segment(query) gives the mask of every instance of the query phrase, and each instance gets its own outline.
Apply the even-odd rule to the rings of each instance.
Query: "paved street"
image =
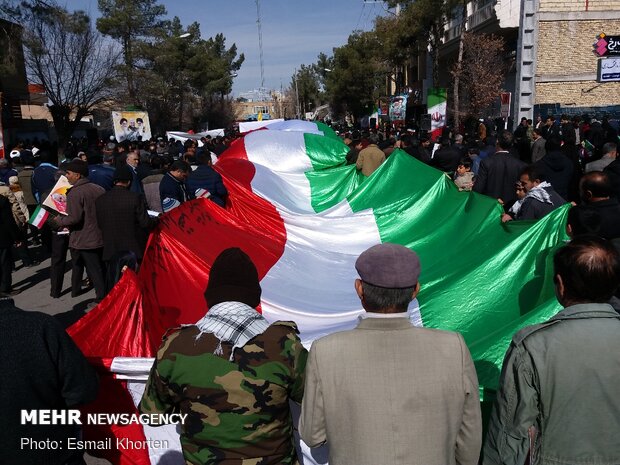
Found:
[[[66,271],[61,298],[55,299],[50,297],[49,267],[50,263],[49,255],[44,252],[42,247],[31,247],[30,251],[41,263],[31,268],[22,267],[20,259],[16,263],[16,270],[13,274],[13,288],[23,291],[14,297],[16,305],[25,310],[33,310],[57,316],[64,325],[68,326],[83,316],[88,305],[95,297],[94,289],[90,289],[76,298],[72,298],[70,289],[71,271],[69,256],[66,265]]]

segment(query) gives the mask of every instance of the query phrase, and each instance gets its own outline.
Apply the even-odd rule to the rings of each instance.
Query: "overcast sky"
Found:
[[[333,48],[345,44],[350,33],[355,29],[370,30],[377,15],[384,15],[386,6],[383,2],[373,2],[360,0],[260,0],[262,27],[265,87],[271,89],[287,88],[295,69],[301,65],[314,63],[320,51],[331,56]],[[245,53],[245,60],[234,82],[233,91],[235,95],[258,88],[261,84],[256,5],[255,0],[162,0],[168,11],[168,17],[179,16],[184,26],[196,21],[200,23],[203,38],[208,38],[220,32],[227,38],[227,47],[236,42],[239,53]],[[67,0],[67,6],[72,9],[84,9],[94,17],[98,17],[97,0]]]

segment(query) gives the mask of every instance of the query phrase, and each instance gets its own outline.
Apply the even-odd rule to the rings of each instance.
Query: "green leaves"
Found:
[[[332,72],[327,73],[325,80],[325,87],[332,110],[337,115],[342,115],[346,112],[350,112],[359,117],[368,114],[372,110],[385,76],[380,72],[383,68],[375,53],[379,45],[375,32],[357,32],[351,34],[346,45],[334,49],[333,64]]]

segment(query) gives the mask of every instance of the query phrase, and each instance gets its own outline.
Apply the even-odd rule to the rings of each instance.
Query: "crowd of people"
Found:
[[[342,135],[350,149],[347,155],[347,164],[354,164],[364,176],[370,176],[398,147],[419,161],[446,173],[461,191],[474,191],[497,199],[504,207],[503,222],[514,220],[538,220],[556,208],[569,202],[593,211],[589,222],[581,226],[597,233],[597,222],[618,223],[616,231],[607,230],[606,238],[620,237],[620,217],[617,200],[620,196],[620,163],[617,158],[619,140],[617,127],[606,118],[601,121],[586,115],[570,119],[566,114],[558,117],[537,118],[536,125],[524,117],[514,132],[503,129],[494,122],[481,119],[476,130],[465,131],[465,136],[448,127],[434,141],[428,134],[413,130],[402,130],[398,132],[351,131]],[[583,185],[585,173],[600,172],[601,196],[587,197]],[[585,220],[588,215],[580,215],[580,219]],[[603,200],[605,204],[593,204]]]
[[[72,265],[71,293],[74,298],[91,286],[96,290],[95,304],[105,297],[126,267],[136,269],[142,259],[149,232],[158,223],[158,216],[193,198],[204,197],[223,207],[228,194],[221,177],[212,167],[212,157],[222,153],[230,142],[230,138],[218,137],[212,139],[206,136],[202,141],[190,140],[185,142],[157,140],[118,143],[114,140],[89,147],[80,147],[79,143],[72,143],[65,153],[66,159],[61,163],[54,162],[50,151],[19,144],[9,152],[9,157],[0,159],[0,196],[7,200],[8,218],[13,218],[0,226],[4,240],[0,247],[0,294],[12,296],[19,292],[11,286],[11,271],[14,265],[14,250],[27,268],[39,264],[33,257],[28,245],[41,245],[51,257],[50,276],[52,298],[59,298],[62,292],[66,258],[69,251]],[[27,223],[38,208],[44,208],[51,216],[40,229]],[[65,176],[71,186],[67,192],[52,192],[61,176]],[[43,202],[52,194],[54,205],[64,207],[62,212]]]
[[[515,464],[588,463],[614,464],[620,461],[618,384],[620,316],[608,302],[617,295],[620,278],[620,253],[608,240],[582,234],[554,254],[553,271],[556,297],[563,309],[546,323],[525,327],[514,336],[505,358],[499,388],[483,446],[483,427],[476,370],[466,343],[459,333],[414,327],[406,310],[423,285],[419,279],[422,264],[415,252],[401,245],[386,243],[367,248],[357,259],[354,287],[364,312],[356,328],[322,337],[314,342],[309,352],[302,346],[295,321],[268,322],[257,310],[262,293],[256,266],[242,249],[227,248],[214,261],[204,295],[210,311],[196,323],[171,329],[164,336],[139,405],[140,412],[150,416],[178,412],[187,418],[178,431],[185,463],[192,464],[299,464],[290,401],[301,403],[299,434],[309,447],[329,446],[329,464],[400,465],[409,463],[475,465]],[[4,414],[0,420],[7,433],[0,437],[4,458],[8,464],[34,463],[83,465],[83,450],[21,448],[17,445],[25,433],[31,438],[77,438],[78,426],[19,424],[20,408],[68,408],[91,401],[97,393],[96,375],[65,332],[47,315],[16,310],[9,299],[0,299],[0,329],[10,337],[0,337],[0,368],[14,374],[0,386]],[[36,383],[26,375],[35,363]]]
[[[396,148],[448,174],[460,190],[473,190],[499,200],[505,211],[502,221],[540,218],[569,201],[575,202],[568,215],[567,232],[573,239],[554,254],[553,271],[556,297],[563,310],[545,323],[524,328],[514,336],[505,358],[496,400],[483,444],[478,380],[469,349],[459,333],[414,327],[406,310],[423,285],[419,280],[422,264],[414,251],[396,244],[378,244],[361,253],[355,265],[358,276],[353,285],[364,312],[356,328],[317,339],[308,352],[301,344],[295,322],[268,322],[257,310],[262,293],[255,263],[239,248],[225,249],[213,263],[204,296],[210,311],[196,323],[167,331],[153,366],[138,410],[144,413],[184,412],[189,420],[179,428],[185,462],[193,464],[298,464],[289,400],[301,404],[299,434],[309,447],[329,445],[329,464],[479,464],[524,464],[577,463],[620,464],[618,384],[620,313],[620,213],[615,142],[611,131],[595,144],[589,139],[594,121],[584,133],[572,121],[532,128],[527,119],[514,133],[481,126],[472,137],[447,134],[436,142],[405,130],[395,137],[375,132],[342,133],[343,140],[350,146],[347,162],[369,177]],[[0,192],[0,248],[2,297],[10,296],[11,247],[28,257],[27,234],[16,218],[32,215],[63,174],[72,186],[66,196],[66,215],[55,214],[47,223],[49,230],[34,231],[30,238],[49,245],[52,256],[51,297],[60,295],[67,249],[72,253],[72,294],[82,292],[84,268],[99,300],[104,297],[125,267],[135,268],[143,257],[148,231],[157,224],[158,216],[195,197],[207,197],[223,208],[228,194],[219,174],[212,167],[212,154],[224,149],[230,140],[204,140],[201,144],[158,141],[101,144],[99,152],[77,150],[73,158],[57,166],[46,154],[18,146],[9,154],[19,171],[6,162],[0,165],[0,181],[9,187]],[[39,347],[40,384],[9,380],[0,389],[7,400],[17,388],[25,403],[7,406],[6,427],[19,425],[19,408],[65,408],[91,401],[96,394],[96,377],[63,331],[46,316],[34,313],[26,322],[7,300],[0,298],[0,325],[7,334],[26,324],[30,330],[28,341],[0,337],[2,371],[18,372],[31,362],[14,354],[30,352],[23,344]],[[27,463],[82,464],[81,451],[47,451],[42,463],[36,450],[15,449],[15,441],[24,431],[21,426],[0,440],[9,463]],[[28,428],[29,435],[78,435],[78,431]]]

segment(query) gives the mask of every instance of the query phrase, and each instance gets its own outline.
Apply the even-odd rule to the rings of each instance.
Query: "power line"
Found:
[[[360,10],[360,15],[358,19],[357,23],[354,29],[355,30],[357,30],[363,14],[365,6],[366,6],[366,2],[363,2],[361,12]]]
[[[372,7],[369,11],[364,22],[364,29],[368,29],[368,21],[369,21],[371,16],[375,9],[377,2],[372,2]]]

